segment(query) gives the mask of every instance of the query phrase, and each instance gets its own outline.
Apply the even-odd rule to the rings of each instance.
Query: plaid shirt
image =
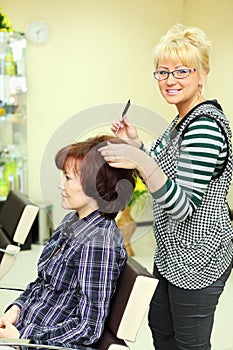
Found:
[[[69,213],[55,231],[43,251],[38,263],[38,276],[35,281],[29,284],[25,290],[13,303],[21,308],[19,319],[16,326],[20,333],[20,338],[27,338],[38,344],[56,345],[76,348],[80,344],[91,344],[98,340],[102,333],[105,319],[109,311],[110,300],[115,290],[117,281],[126,261],[126,254],[122,236],[114,221],[101,216],[99,212],[95,211],[85,218],[80,220],[75,212]]]

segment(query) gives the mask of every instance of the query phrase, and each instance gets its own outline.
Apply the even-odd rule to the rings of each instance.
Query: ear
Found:
[[[199,73],[199,86],[202,88],[205,84],[207,77],[207,73],[204,69],[203,71]]]

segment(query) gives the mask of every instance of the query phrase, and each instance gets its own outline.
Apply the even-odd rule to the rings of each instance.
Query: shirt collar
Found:
[[[81,219],[80,220],[76,211],[75,211],[70,214],[65,223],[65,227],[64,234],[71,237],[74,237],[84,229],[86,230],[92,228],[99,226],[99,224],[105,220],[106,220],[100,213],[97,209],[85,217]]]

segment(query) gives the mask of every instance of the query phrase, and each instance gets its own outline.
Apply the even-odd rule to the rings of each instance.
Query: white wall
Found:
[[[212,98],[216,98],[221,104],[230,122],[233,131],[233,94],[232,90],[233,72],[232,66],[233,54],[233,0],[200,0],[192,1],[188,0],[184,2],[184,20],[185,24],[199,26],[204,29],[212,42],[213,46],[212,50],[211,69],[208,79],[205,92],[207,97]],[[231,185],[228,197],[229,204],[233,209],[233,186]]]

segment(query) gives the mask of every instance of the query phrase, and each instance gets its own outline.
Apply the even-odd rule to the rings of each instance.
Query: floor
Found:
[[[212,350],[233,350],[233,334],[232,330],[233,322],[232,318],[233,312],[233,272],[232,272],[219,303],[216,313],[215,322],[212,337]],[[39,245],[33,245],[31,250],[21,251],[17,259],[16,263],[4,278],[0,282],[0,287],[11,287],[15,286],[20,287],[24,286],[36,276],[36,263],[43,247]],[[147,268],[150,272],[152,269],[153,259],[153,255],[155,243],[153,236],[152,229],[148,226],[143,227],[138,227],[132,239],[132,247],[135,254],[134,258]],[[146,315],[139,331],[137,339],[135,343],[127,343],[131,350],[154,350],[150,331],[147,325],[147,315]],[[5,308],[14,298],[18,292],[11,292],[0,290],[0,314],[2,314]]]

